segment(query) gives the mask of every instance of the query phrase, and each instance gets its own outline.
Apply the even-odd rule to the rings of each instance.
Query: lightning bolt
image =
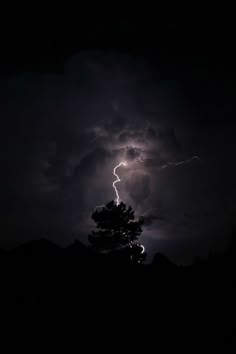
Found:
[[[119,205],[119,201],[120,197],[119,196],[118,189],[116,187],[116,183],[120,182],[121,180],[116,172],[117,169],[121,166],[127,166],[127,162],[125,161],[123,161],[116,165],[113,170],[113,174],[116,178],[116,180],[112,184],[115,191],[116,197],[116,205]],[[143,245],[139,244],[139,245],[141,248],[141,254],[144,254],[145,250],[145,247]],[[95,211],[99,208],[105,207],[105,205],[99,205],[95,207],[94,211]],[[134,243],[131,241],[129,245],[132,249],[132,247]],[[139,262],[140,264],[140,261]]]
[[[140,245],[142,249],[141,253],[142,255],[145,251],[145,247],[144,246],[140,244]]]
[[[127,166],[127,162],[126,161],[122,161],[124,162],[120,162],[117,166],[115,166],[113,170],[113,174],[116,178],[116,180],[112,183],[114,184],[112,184],[116,194],[116,205],[119,205],[119,201],[120,197],[119,196],[118,189],[116,187],[116,183],[121,181],[121,180],[117,174],[115,170],[121,166]],[[104,203],[103,205],[99,205],[95,207],[94,212],[99,208],[105,207]]]
[[[160,167],[160,169],[164,169],[168,167],[174,166],[178,166],[184,164],[190,163],[192,160],[196,159],[200,160],[199,156],[196,155],[188,159],[178,162],[174,163],[175,162],[168,162],[164,165]]]
[[[112,184],[116,194],[116,204],[119,205],[119,199],[120,199],[118,191],[116,187],[116,183],[121,181],[121,180],[117,174],[116,171],[116,169],[120,167],[121,166],[127,166],[127,162],[125,160],[124,162],[120,162],[117,166],[115,166],[113,170],[113,174],[116,178],[116,180],[112,183],[114,184]]]

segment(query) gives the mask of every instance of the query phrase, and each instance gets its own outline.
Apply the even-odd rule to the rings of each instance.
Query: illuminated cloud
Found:
[[[8,89],[3,92],[3,102],[9,102],[7,113],[2,109],[1,115],[11,140],[6,146],[5,153],[9,167],[2,176],[5,187],[3,193],[11,190],[11,199],[15,204],[6,207],[17,229],[22,229],[23,234],[28,227],[31,235],[35,229],[49,236],[61,234],[60,242],[68,243],[77,236],[85,241],[90,227],[89,220],[93,208],[115,198],[113,186],[114,179],[113,168],[124,160],[128,163],[125,169],[119,169],[119,191],[121,200],[132,205],[139,215],[150,209],[155,210],[154,214],[146,218],[143,243],[148,251],[158,249],[159,245],[156,241],[162,239],[171,253],[173,243],[180,239],[187,244],[202,240],[209,244],[213,241],[209,235],[222,228],[227,224],[230,213],[224,211],[223,205],[231,211],[233,207],[233,178],[229,182],[225,172],[231,164],[234,139],[232,129],[226,127],[224,133],[221,128],[211,135],[211,126],[206,126],[204,122],[199,123],[186,107],[178,83],[173,80],[160,80],[156,67],[146,60],[135,58],[135,66],[132,56],[115,53],[91,52],[83,51],[79,54],[67,60],[63,75],[45,75],[26,74],[10,77],[8,84]],[[195,154],[201,158],[201,164],[197,158],[192,159]],[[10,243],[15,240],[8,237],[5,241]],[[19,215],[14,216],[14,210],[20,210]],[[226,142],[224,136],[232,136]],[[18,178],[10,178],[8,172]],[[2,140],[6,139],[2,132]]]

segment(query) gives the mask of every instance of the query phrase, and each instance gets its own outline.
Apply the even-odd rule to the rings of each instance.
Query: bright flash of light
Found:
[[[116,187],[116,183],[121,181],[121,180],[117,174],[115,170],[121,166],[127,166],[127,162],[126,161],[122,161],[124,162],[120,162],[117,166],[115,166],[113,170],[113,174],[116,178],[116,180],[112,183],[114,184],[112,184],[116,194],[116,205],[119,205],[119,199],[120,199],[118,191]]]

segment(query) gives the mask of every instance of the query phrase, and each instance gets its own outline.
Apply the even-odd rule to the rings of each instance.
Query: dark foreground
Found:
[[[58,324],[64,335],[69,326],[73,328],[72,336],[80,343],[86,339],[86,346],[94,345],[98,347],[108,346],[111,354],[119,345],[126,351],[124,345],[128,339],[134,351],[137,347],[145,349],[152,345],[156,352],[162,343],[166,347],[187,344],[190,352],[199,346],[203,349],[206,344],[210,349],[220,348],[224,351],[235,344],[235,304],[236,300],[234,287],[235,283],[235,247],[231,247],[226,254],[208,257],[208,260],[196,262],[190,266],[175,266],[163,255],[157,254],[151,265],[134,264],[116,257],[98,257],[78,242],[67,248],[61,248],[45,240],[30,242],[10,252],[0,252],[1,292],[2,313],[9,321],[10,329],[24,330],[25,334],[35,330],[35,325],[40,326],[42,333],[49,324],[54,331]]]

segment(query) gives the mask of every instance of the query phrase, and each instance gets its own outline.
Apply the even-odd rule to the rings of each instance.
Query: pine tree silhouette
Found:
[[[142,245],[134,242],[138,239],[142,232],[141,226],[143,222],[141,219],[135,220],[134,210],[130,206],[127,208],[125,203],[122,202],[117,205],[114,201],[110,201],[100,210],[95,210],[92,214],[92,218],[96,224],[96,230],[89,235],[89,240],[96,251],[103,252],[101,251],[110,252],[120,252],[120,254],[125,255],[130,259],[139,262],[145,258]]]

